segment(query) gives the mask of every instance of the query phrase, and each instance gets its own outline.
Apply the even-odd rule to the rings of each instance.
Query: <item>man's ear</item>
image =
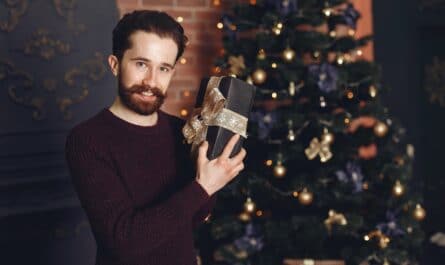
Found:
[[[118,58],[114,55],[110,55],[108,58],[108,62],[111,70],[114,76],[117,76],[119,72],[119,62]]]

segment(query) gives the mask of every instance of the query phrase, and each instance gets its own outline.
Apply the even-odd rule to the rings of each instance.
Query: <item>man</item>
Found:
[[[118,80],[118,95],[110,108],[103,110],[95,116],[75,127],[67,138],[66,155],[71,174],[82,205],[88,216],[97,245],[96,265],[188,265],[197,264],[193,246],[192,228],[208,215],[215,193],[236,176],[244,167],[243,160],[246,154],[244,149],[233,157],[229,156],[239,136],[232,137],[219,158],[209,161],[206,156],[208,145],[205,141],[199,149],[195,172],[189,168],[190,161],[180,133],[183,122],[159,110],[175,69],[176,62],[184,50],[186,39],[181,26],[165,13],[154,11],[136,11],[123,17],[113,31],[113,53],[108,59],[111,70]]]

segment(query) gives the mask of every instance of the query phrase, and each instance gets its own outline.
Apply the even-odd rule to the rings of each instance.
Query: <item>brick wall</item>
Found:
[[[182,59],[178,63],[176,73],[167,92],[167,99],[163,107],[165,111],[177,116],[186,116],[190,111],[194,104],[196,93],[201,77],[210,75],[213,67],[213,62],[221,48],[221,33],[216,27],[223,8],[219,3],[221,1],[209,0],[117,0],[117,4],[121,15],[137,9],[150,9],[161,10],[166,12],[181,22],[189,39],[189,44],[186,49]]]

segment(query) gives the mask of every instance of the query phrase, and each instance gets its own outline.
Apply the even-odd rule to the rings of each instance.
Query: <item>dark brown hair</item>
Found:
[[[131,47],[130,36],[135,32],[139,30],[150,33],[154,33],[163,38],[167,37],[172,38],[178,47],[178,53],[176,57],[176,61],[181,57],[183,53],[188,40],[181,25],[169,15],[164,12],[151,10],[138,10],[124,15],[113,30],[112,45],[113,54],[117,57],[119,61],[121,60],[125,51]]]

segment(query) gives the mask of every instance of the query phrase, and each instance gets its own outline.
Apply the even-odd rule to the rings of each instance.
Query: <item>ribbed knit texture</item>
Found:
[[[96,265],[196,265],[196,256],[193,245],[193,228],[205,218],[215,202],[195,180],[187,149],[182,140],[181,129],[183,122],[179,119],[159,111],[157,125],[149,127],[138,126],[127,122],[115,116],[107,108],[92,118],[75,127],[67,138],[66,147],[66,156],[73,182],[82,205],[88,216],[97,245]]]

